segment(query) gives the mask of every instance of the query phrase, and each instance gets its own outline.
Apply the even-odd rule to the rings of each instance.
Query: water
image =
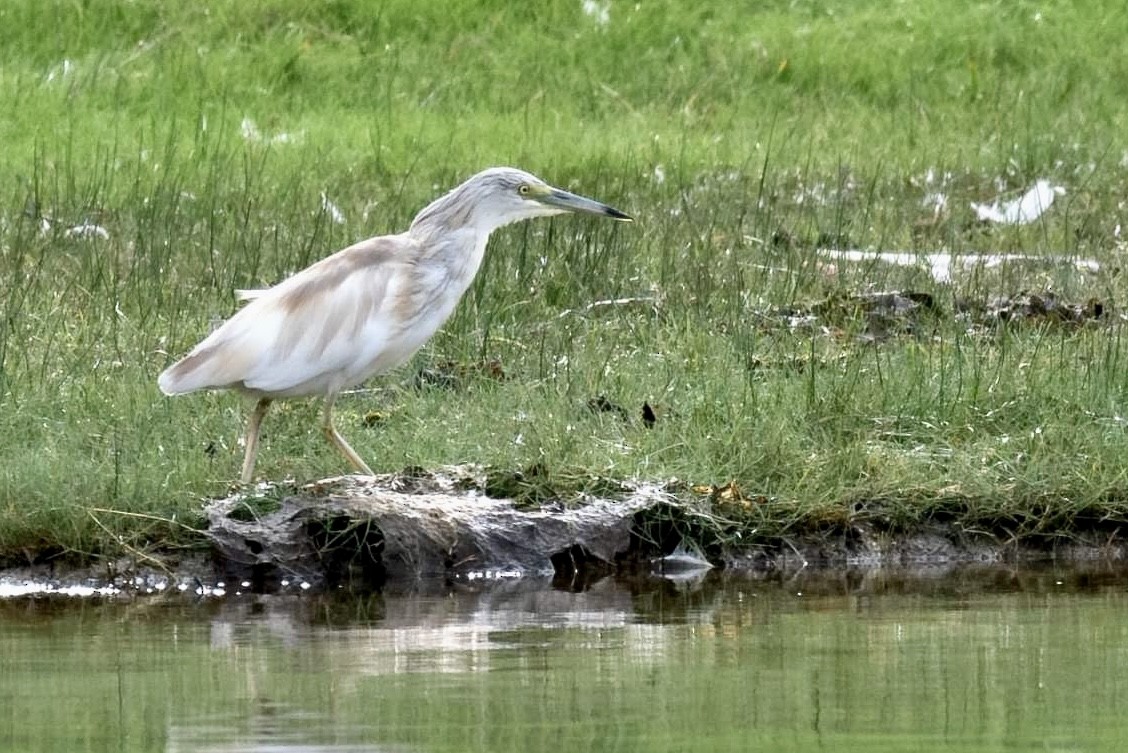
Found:
[[[490,591],[376,596],[358,599],[300,596],[244,596],[194,602],[184,597],[116,602],[67,599],[0,601],[0,749],[14,751],[254,751],[269,752],[556,751],[677,752],[710,751],[1124,751],[1128,744],[1128,587],[1116,573],[982,570],[922,578],[883,573],[763,580],[714,576],[698,585],[604,580],[581,594],[529,584],[505,584]]]

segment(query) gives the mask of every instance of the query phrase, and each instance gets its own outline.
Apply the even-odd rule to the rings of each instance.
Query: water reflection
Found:
[[[264,701],[255,705],[248,716],[231,714],[180,721],[169,725],[165,753],[410,753],[407,748],[369,745],[361,742],[344,742],[344,740],[363,738],[363,728],[344,728],[329,716]]]
[[[615,751],[626,753],[743,751],[1068,750],[1119,750],[1128,728],[1121,709],[1128,694],[1128,582],[1119,570],[1093,566],[1087,570],[964,568],[942,572],[852,571],[837,573],[802,571],[755,578],[711,573],[698,583],[607,579],[578,592],[516,581],[349,598],[342,595],[269,595],[198,601],[173,596],[102,603],[48,600],[0,601],[0,751],[155,751]]]
[[[635,619],[635,597],[622,581],[606,579],[581,592],[551,590],[535,583],[501,582],[484,588],[433,595],[407,594],[371,597],[358,601],[328,597],[310,600],[290,597],[262,596],[227,603],[210,622],[210,644],[215,650],[259,642],[264,632],[290,648],[306,642],[316,642],[326,661],[358,674],[437,673],[485,672],[491,669],[496,652],[547,648],[557,643],[596,648],[612,645],[639,659],[662,653],[669,626],[640,623]]]

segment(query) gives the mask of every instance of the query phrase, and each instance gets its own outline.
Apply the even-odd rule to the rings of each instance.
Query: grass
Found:
[[[1128,517],[1126,398],[1121,226],[1128,187],[1128,110],[1118,84],[1128,75],[1123,3],[777,2],[755,8],[615,3],[604,26],[578,3],[297,3],[47,2],[15,0],[0,7],[0,94],[9,113],[0,128],[0,557],[10,562],[58,554],[117,554],[129,548],[192,546],[201,498],[224,492],[238,471],[244,405],[232,395],[206,394],[171,400],[158,394],[155,375],[236,307],[232,289],[270,284],[356,239],[399,229],[434,195],[488,164],[515,164],[633,213],[633,227],[569,217],[508,228],[496,235],[479,279],[451,321],[409,366],[338,403],[341,429],[374,468],[475,462],[511,470],[535,468],[552,478],[679,478],[691,485],[737,482],[742,494],[714,504],[762,532],[876,515],[899,527],[941,516],[1018,532],[1066,532],[1083,520],[1115,525]],[[1017,263],[958,275],[949,286],[914,268],[826,262],[815,249],[828,246],[930,252],[994,251],[1097,259],[1100,273]],[[266,478],[312,479],[346,470],[314,430],[315,403],[284,404],[267,422],[258,471]],[[857,309],[792,327],[781,313],[866,289],[930,292],[941,312],[905,333],[874,339]],[[1025,290],[1103,302],[1105,317],[1080,327],[1046,321],[982,324],[955,315],[962,303]],[[1039,221],[1020,228],[976,224],[968,203],[1024,190],[1041,177],[1068,189]],[[414,373],[447,362],[462,365],[456,385],[418,385]],[[84,222],[105,227],[106,239],[68,232]],[[939,217],[925,199],[939,190],[949,201]],[[600,396],[629,413],[587,409]],[[472,365],[495,358],[506,379]],[[652,428],[639,415],[644,401],[658,414]],[[335,223],[321,196],[340,207],[345,223]]]

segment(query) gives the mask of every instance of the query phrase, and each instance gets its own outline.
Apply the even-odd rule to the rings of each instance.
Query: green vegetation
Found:
[[[0,312],[0,552],[6,559],[191,544],[201,497],[223,493],[238,472],[244,404],[233,395],[160,396],[155,375],[236,307],[232,289],[268,285],[355,239],[400,229],[434,195],[488,164],[513,164],[618,206],[639,218],[632,227],[568,217],[505,229],[496,236],[481,276],[453,319],[409,367],[338,403],[341,429],[374,468],[475,462],[514,472],[536,468],[538,481],[640,477],[738,485],[740,494],[713,494],[717,511],[769,532],[872,515],[902,527],[939,515],[1013,534],[1067,531],[1079,521],[1118,523],[1128,515],[1128,379],[1119,270],[1128,183],[1127,10],[1117,2],[777,2],[756,4],[612,3],[606,25],[573,0],[535,3],[300,2],[14,1],[0,5]],[[347,470],[314,430],[317,405],[293,401],[268,418],[257,471],[266,478],[312,479]],[[951,285],[936,282],[921,268],[827,261],[818,246],[926,252],[986,251],[1095,259],[1102,271],[1014,263],[957,274]],[[957,317],[963,304],[1026,290],[1100,302],[1103,316],[1081,324]],[[936,312],[878,336],[864,310],[848,304],[797,326],[784,314],[865,289],[931,293]],[[1068,190],[1038,222],[1018,227],[977,224],[967,204],[1020,193],[1042,177]],[[457,380],[415,379],[448,363],[457,365]],[[105,228],[108,239],[70,230],[86,222]],[[590,410],[599,397],[628,411]],[[948,198],[945,212],[925,199],[938,191]],[[652,427],[640,417],[644,401],[655,408]],[[337,224],[322,195],[345,215]]]

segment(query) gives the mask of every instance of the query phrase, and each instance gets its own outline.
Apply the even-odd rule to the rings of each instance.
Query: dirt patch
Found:
[[[1006,324],[1054,325],[1070,327],[1088,326],[1109,320],[1110,305],[1095,296],[1084,300],[1066,300],[1051,291],[1039,292],[1021,291],[1014,294],[975,298],[963,297],[956,299],[949,310],[932,293],[908,290],[892,290],[878,292],[838,293],[812,303],[770,309],[758,317],[761,327],[768,329],[783,327],[793,330],[822,331],[840,337],[849,334],[861,342],[885,341],[900,336],[913,336],[932,333],[942,319],[953,318],[981,332],[991,332]]]

